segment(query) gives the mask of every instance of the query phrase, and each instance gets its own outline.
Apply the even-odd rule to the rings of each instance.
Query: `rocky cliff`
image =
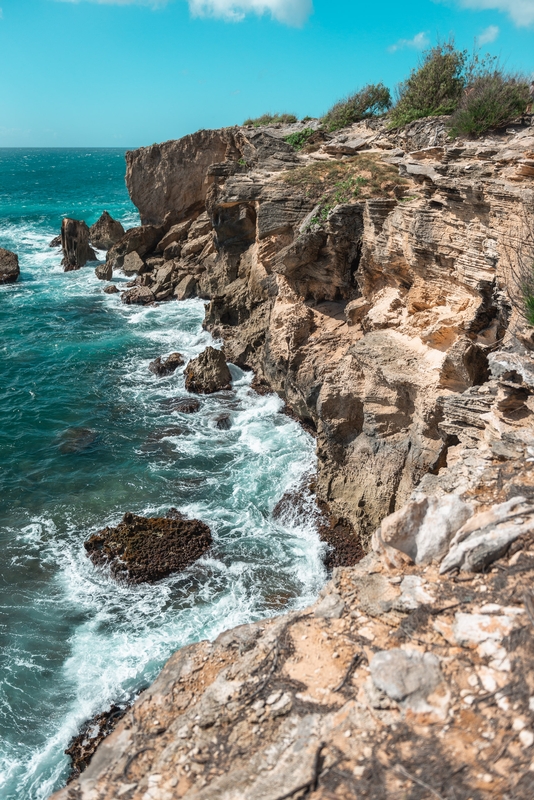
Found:
[[[363,123],[329,136],[317,130],[298,153],[284,138],[300,127],[209,131],[129,154],[127,182],[145,225],[127,239],[145,243],[141,249],[119,242],[120,258],[136,253],[137,276],[124,301],[147,302],[198,295],[207,299],[206,325],[224,340],[227,359],[256,372],[256,384],[277,390],[294,412],[316,430],[319,461],[317,493],[338,520],[350,522],[369,553],[357,566],[337,570],[318,604],[309,610],[237,630],[178,652],[102,746],[85,774],[57,796],[64,800],[207,798],[282,800],[292,797],[531,798],[534,790],[534,674],[532,670],[534,490],[534,371],[531,331],[520,316],[518,273],[532,258],[531,218],[534,200],[534,134],[520,127],[476,142],[447,141],[443,119],[414,123],[400,133],[388,133],[379,122]],[[108,267],[121,268],[111,249]]]

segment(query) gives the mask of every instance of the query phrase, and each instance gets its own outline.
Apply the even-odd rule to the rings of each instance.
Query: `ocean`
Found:
[[[0,150],[0,246],[18,252],[22,272],[18,283],[0,287],[0,797],[4,800],[43,800],[64,783],[69,772],[69,758],[63,752],[84,721],[115,703],[127,702],[154,679],[168,657],[181,645],[216,636],[227,628],[309,604],[324,584],[323,548],[314,525],[314,500],[309,496],[307,518],[273,518],[272,510],[283,494],[300,486],[315,469],[314,441],[281,411],[282,403],[275,395],[258,396],[249,388],[252,376],[232,366],[234,391],[201,398],[200,412],[186,415],[173,411],[169,399],[186,396],[182,369],[162,379],[147,370],[151,359],[179,350],[186,362],[209,345],[222,346],[202,329],[203,301],[168,302],[149,309],[121,304],[119,295],[106,295],[92,265],[64,274],[59,251],[48,246],[66,215],[94,223],[105,208],[127,228],[140,223],[126,191],[124,149]],[[126,511],[153,516],[164,513],[172,506],[209,524],[215,542],[209,553],[185,572],[151,585],[131,587],[114,582],[106,569],[95,568],[86,556],[82,543],[95,531],[118,522]],[[215,419],[223,413],[231,418],[230,430],[218,430]]]

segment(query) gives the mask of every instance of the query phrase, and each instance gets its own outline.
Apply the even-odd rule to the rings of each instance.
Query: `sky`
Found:
[[[0,147],[135,147],[179,137],[195,130],[240,124],[247,118],[274,111],[319,117],[337,100],[368,83],[382,81],[393,90],[418,62],[424,49],[453,35],[458,46],[498,55],[505,67],[534,76],[534,0],[380,0],[178,0],[0,0]]]

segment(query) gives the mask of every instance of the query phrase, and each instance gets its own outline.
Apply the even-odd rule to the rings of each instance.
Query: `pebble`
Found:
[[[519,734],[519,739],[523,747],[527,748],[531,747],[534,743],[534,734],[532,731],[524,729]]]

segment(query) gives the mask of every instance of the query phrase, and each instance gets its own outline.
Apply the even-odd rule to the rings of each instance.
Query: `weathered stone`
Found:
[[[133,584],[156,581],[172,573],[182,571],[207,552],[212,543],[212,538],[208,526],[197,520],[140,517],[127,512],[119,526],[106,528],[90,537],[84,544],[85,550],[93,562],[98,565],[109,565],[113,577]]]
[[[62,266],[64,266],[64,271],[70,271],[79,269],[84,266],[87,262],[96,260],[96,255],[89,244],[89,229],[85,222],[69,218],[64,218],[62,222],[61,237],[61,242],[63,254]]]
[[[122,238],[125,232],[121,223],[111,217],[107,211],[104,211],[100,218],[89,229],[89,240],[93,247],[99,249],[108,250]]]
[[[158,252],[164,252],[169,245],[181,242],[186,239],[192,223],[192,219],[188,219],[176,224],[172,226],[158,244],[157,247]]]
[[[16,282],[20,274],[18,255],[0,247],[0,285],[10,283]]]
[[[112,269],[122,268],[125,256],[135,251],[140,258],[143,258],[150,253],[154,251],[163,232],[163,226],[146,225],[130,229],[123,236],[108,252],[107,257],[107,262],[111,265]]]
[[[119,293],[119,290],[116,285],[112,284],[112,285],[105,287],[103,291],[107,294],[114,294]]]
[[[166,376],[174,373],[176,369],[184,364],[184,360],[180,353],[175,352],[170,354],[166,359],[162,359],[162,357],[158,357],[149,364],[149,370],[159,376]]]
[[[189,362],[185,370],[185,386],[188,391],[201,394],[210,394],[218,391],[230,389],[232,382],[231,375],[223,352],[210,346],[194,359]]]
[[[451,541],[456,533],[473,514],[473,506],[465,502],[457,495],[451,494],[440,497],[430,497],[409,503],[383,520],[380,527],[373,537],[373,545],[378,551],[382,547],[393,548],[405,554],[416,564],[427,564],[434,560],[441,560],[447,552]]]
[[[375,654],[370,663],[371,678],[375,686],[386,694],[391,699],[414,711],[424,711],[427,697],[439,686],[443,679],[439,658],[430,653],[422,653],[416,650],[404,650],[396,648],[390,650],[382,651]]]
[[[121,294],[121,301],[126,304],[133,304],[146,305],[155,302],[155,297],[152,291],[148,287],[142,286],[136,286]]]
[[[174,296],[179,300],[185,300],[196,296],[197,292],[197,282],[193,276],[187,275],[179,282],[174,291]]]
[[[224,414],[219,416],[216,420],[216,428],[220,430],[231,430],[231,419],[228,414]]]
[[[106,261],[96,267],[95,272],[96,277],[101,280],[110,281],[113,276],[113,271],[111,262]]]
[[[200,410],[201,404],[196,398],[171,398],[162,402],[163,406],[173,412],[188,414],[195,413]]]
[[[53,248],[54,247],[61,247],[61,234],[59,234],[50,241],[49,246],[49,247]]]
[[[134,274],[138,274],[142,272],[145,266],[143,261],[136,251],[132,251],[124,256],[122,264],[122,270],[126,275]]]

